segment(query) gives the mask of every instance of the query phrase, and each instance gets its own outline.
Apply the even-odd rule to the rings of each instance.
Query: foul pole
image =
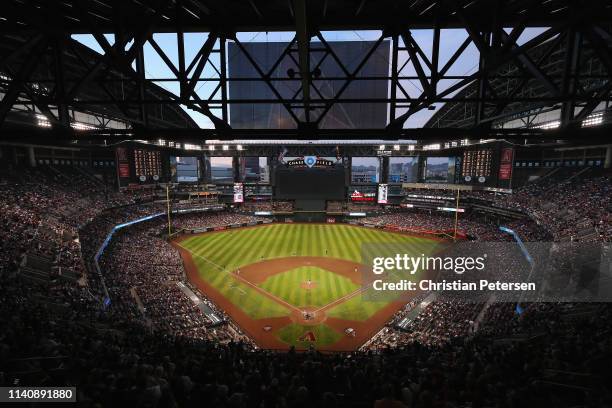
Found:
[[[457,189],[456,203],[455,212],[454,235],[454,237],[453,238],[455,242],[457,238],[458,221],[459,207],[460,191],[461,190]]]
[[[172,234],[171,227],[171,214],[170,203],[169,188],[169,184],[166,185],[167,206],[167,211],[168,229],[168,233],[169,239]]]

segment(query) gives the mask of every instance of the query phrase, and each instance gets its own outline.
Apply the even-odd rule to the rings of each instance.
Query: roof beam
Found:
[[[293,0],[296,25],[296,36],[298,45],[299,67],[302,85],[302,96],[304,107],[305,121],[310,123],[310,38],[307,21],[306,4],[305,0]]]

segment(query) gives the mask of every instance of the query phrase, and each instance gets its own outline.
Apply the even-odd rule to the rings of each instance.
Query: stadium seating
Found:
[[[572,406],[606,406],[612,396],[605,378],[610,359],[609,321],[612,309],[606,304],[527,303],[522,314],[514,313],[514,303],[472,303],[445,299],[424,304],[422,298],[413,300],[358,352],[330,354],[261,351],[202,292],[197,294],[224,322],[216,325],[180,291],[176,283],[184,280],[180,256],[160,235],[165,226],[163,219],[136,224],[116,234],[100,260],[103,278],[112,298],[111,306],[102,303],[103,285],[89,263],[111,229],[118,224],[163,210],[163,204],[137,204],[134,197],[113,192],[66,168],[60,174],[54,171],[29,170],[0,176],[0,228],[3,237],[0,254],[0,315],[7,319],[0,324],[0,385],[14,384],[16,380],[31,384],[77,385],[81,406],[314,406],[371,406],[378,398],[392,396],[407,407]],[[585,172],[529,186],[506,199],[490,198],[492,204],[521,209],[527,216],[508,225],[527,240],[575,238],[585,229],[594,228],[597,234],[580,235],[581,241],[611,241],[610,176]],[[451,228],[454,219],[424,212],[390,212],[365,219],[374,224],[439,229]],[[252,221],[257,218],[229,212],[180,216],[175,219],[176,228],[212,227]],[[494,225],[475,214],[460,219],[460,227],[474,240],[506,240]],[[397,323],[418,310],[418,316],[399,329]]]

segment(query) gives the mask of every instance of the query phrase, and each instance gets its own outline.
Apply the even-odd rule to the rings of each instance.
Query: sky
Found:
[[[446,29],[441,31],[439,66],[441,68],[468,36],[464,29]],[[147,41],[144,48],[145,56],[145,74],[148,79],[174,78],[172,72]],[[475,45],[470,44],[446,75],[471,75],[478,69],[478,53]],[[373,41],[379,38],[381,31],[327,31],[321,33],[327,41]],[[240,42],[289,42],[294,36],[294,32],[242,32],[237,35]],[[175,66],[178,66],[178,56],[175,33],[155,33],[153,38]],[[185,33],[185,55],[187,67],[208,37],[208,33]],[[427,56],[431,58],[433,35],[433,30],[411,30],[413,37]],[[404,128],[418,128],[423,126],[436,111],[424,109],[410,117],[405,123]],[[201,99],[208,99],[216,88],[218,81],[199,81],[195,90]],[[219,69],[219,54],[211,54],[210,62],[205,65],[201,78],[218,78],[217,72],[211,63]],[[103,50],[91,34],[72,35],[78,41],[101,54]],[[411,97],[418,97],[423,90],[418,80],[405,80],[400,83]],[[205,115],[183,107],[201,128],[214,128],[211,122]],[[520,45],[546,29],[544,28],[528,28],[517,40]],[[158,85],[177,95],[179,91],[178,81],[153,81]],[[460,80],[447,79],[439,81],[438,90],[443,90]],[[406,76],[417,75],[411,63],[399,73]],[[398,58],[398,66],[402,66],[408,57],[406,52],[401,52]],[[106,37],[110,44],[114,44],[114,36],[108,33]],[[213,109],[212,113],[220,118],[222,112]],[[227,55],[228,64],[231,64],[232,55]],[[372,58],[384,58],[375,53]],[[398,109],[397,116],[406,110]],[[217,92],[214,98],[220,98],[220,92]],[[436,104],[437,110],[443,104]],[[400,38],[400,48],[404,44]],[[313,42],[319,41],[314,37]]]

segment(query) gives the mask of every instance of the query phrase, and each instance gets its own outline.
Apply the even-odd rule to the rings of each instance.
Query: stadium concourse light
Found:
[[[243,150],[243,146],[239,144],[238,146],[237,144],[237,149],[238,151],[242,151]]]
[[[440,150],[441,147],[440,144],[428,144],[430,145],[425,145],[423,146],[423,150]]]
[[[229,150],[229,146],[227,145],[223,145],[222,148],[223,151],[225,151]]]
[[[209,145],[209,151],[213,151],[215,150],[215,146],[213,145]]]
[[[398,151],[400,150],[400,145],[397,145],[397,144],[393,146],[393,150]]]
[[[183,149],[186,150],[202,150],[202,147],[198,145],[185,143],[183,146]]]
[[[386,145],[382,144],[379,146],[379,150],[385,150],[385,146]]]

